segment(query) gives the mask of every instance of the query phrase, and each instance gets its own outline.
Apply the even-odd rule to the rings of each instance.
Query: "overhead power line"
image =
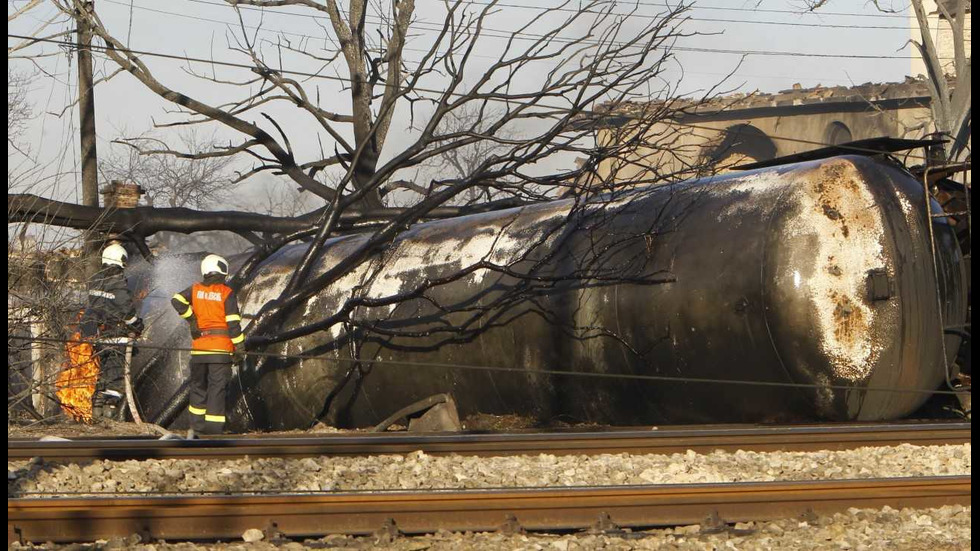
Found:
[[[686,15],[681,18],[686,21],[765,25],[793,26],[820,28],[879,30],[899,30],[910,31],[915,29],[910,26],[844,24],[828,23],[817,23],[742,19],[710,18]],[[493,7],[524,9],[545,12],[561,12],[598,14],[606,12],[598,11],[582,10],[569,7],[540,5],[542,4],[528,5],[505,3],[496,3]],[[610,12],[610,15],[627,16],[631,18],[658,19],[663,16],[630,12],[628,13]],[[459,0],[460,3],[478,6],[489,6],[489,2],[479,2],[472,0]],[[634,5],[664,7],[669,9],[678,7],[665,4],[638,3]],[[698,5],[692,5],[689,10],[708,9],[726,9],[724,8],[703,8]],[[796,12],[773,10],[765,10],[772,12],[801,14]],[[748,8],[743,11],[756,11]]]
[[[253,65],[170,54],[125,48],[113,48],[114,51],[159,58],[215,65],[248,70],[253,72],[258,69]],[[880,151],[866,148],[767,134],[770,139],[826,147],[833,146],[862,153],[880,154]],[[273,69],[281,74],[328,80],[348,83],[352,82],[350,78],[284,69]],[[36,38],[8,33],[8,38],[27,40],[40,43],[53,43],[65,48],[77,50],[80,46],[74,42],[69,42],[51,39]],[[723,129],[673,120],[669,124],[690,128],[725,133],[737,133],[739,130]],[[614,113],[601,113],[584,109],[581,114],[586,115],[607,116],[612,115],[630,120],[644,121],[644,117]],[[443,95],[447,91],[414,86],[413,91]],[[567,107],[538,104],[538,107],[556,112],[570,112]],[[93,44],[89,47],[94,51],[106,51],[110,49],[106,46]],[[449,95],[457,97],[466,97],[467,94],[456,92]],[[906,157],[924,159],[923,156],[910,154]],[[497,98],[485,98],[489,101],[505,101]]]
[[[912,26],[843,24],[830,23],[779,21],[721,18],[710,18],[684,15],[680,19],[687,21],[744,24],[846,29],[877,30],[897,30],[912,31]],[[596,14],[601,14],[606,12],[588,10],[557,6],[551,7],[539,4],[527,5],[508,3],[495,3],[494,8],[507,8],[532,10],[542,12],[558,12]],[[648,19],[654,20],[661,19],[664,15],[659,15],[635,13],[610,12],[609,15],[627,16],[631,18]],[[296,13],[284,11],[277,11],[272,14],[288,16],[319,19],[328,17],[321,15]],[[229,4],[208,0],[184,0],[188,2],[212,6],[227,7]],[[460,0],[460,3],[477,6],[489,6],[488,2],[479,2],[472,0]],[[264,11],[259,6],[239,5],[239,9],[251,11]],[[676,9],[678,6],[667,6],[667,4],[642,4],[638,4]],[[799,12],[772,10],[767,11],[799,15]],[[701,6],[694,6],[689,9],[696,10]],[[424,23],[432,23],[427,21],[420,21]]]
[[[766,13],[796,15],[810,14],[824,16],[879,18],[908,19],[910,16],[904,15],[878,12],[878,13],[838,12],[820,10],[812,11],[801,11],[797,10],[764,8],[716,6],[691,3],[690,10],[725,11],[745,13]],[[645,6],[667,8],[676,8],[677,4],[669,4],[665,2],[646,2],[634,0],[626,3],[631,5]],[[464,3],[479,4],[486,4],[486,2],[477,2],[473,0],[459,0]],[[544,5],[542,9],[554,9]]]
[[[832,54],[817,52],[803,52],[764,50],[750,50],[673,46],[669,49],[676,51],[744,56],[746,55],[843,59],[897,59],[908,60],[919,59],[919,56],[901,55]],[[545,38],[554,42],[566,43],[601,44],[601,41],[564,37],[553,37],[540,34],[524,32],[516,32],[486,27],[481,27],[482,36],[489,38],[513,39],[529,41],[536,41]],[[413,22],[413,28],[438,32],[443,29],[441,24],[424,21]],[[325,16],[304,14],[282,11],[274,14],[309,19],[321,19],[330,20]],[[227,5],[208,0],[184,0],[189,2],[214,6],[225,6]],[[258,8],[245,6],[238,6],[242,10],[266,12]],[[610,42],[607,44],[622,46],[623,42]],[[372,16],[372,22],[386,23],[380,20],[375,21]]]
[[[243,26],[247,29],[256,30],[311,40],[322,40],[323,36],[317,36],[274,28],[240,23],[174,12],[138,5],[130,5],[119,0],[100,0],[104,3],[114,4],[129,8],[133,8],[153,13],[194,20],[203,23],[211,23],[225,26],[238,27]],[[777,79],[782,81],[797,80],[806,80],[829,81],[844,83],[851,82],[844,79],[832,77],[819,77],[815,76],[797,77],[782,75],[765,75],[737,74],[732,76],[747,78]],[[693,71],[685,69],[683,73],[722,76],[729,76],[730,73],[716,72]],[[404,51],[423,53],[429,53],[426,49],[405,47]],[[472,53],[470,55],[486,59],[497,59],[497,56],[484,55]],[[323,50],[336,53],[340,50]]]

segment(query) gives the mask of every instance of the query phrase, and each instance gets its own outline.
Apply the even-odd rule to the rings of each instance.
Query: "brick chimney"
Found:
[[[108,185],[103,187],[102,193],[105,197],[104,203],[107,208],[135,208],[139,201],[140,196],[145,192],[142,187],[136,184],[128,183],[118,180],[114,180]]]

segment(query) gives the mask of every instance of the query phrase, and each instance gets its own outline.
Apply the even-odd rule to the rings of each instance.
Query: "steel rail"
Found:
[[[885,506],[922,508],[971,503],[971,476],[821,481],[550,488],[499,490],[356,492],[296,495],[250,496],[108,498],[8,498],[8,545],[13,542],[81,542],[140,534],[148,538],[173,540],[234,539],[250,528],[269,527],[286,537],[312,537],[330,534],[368,534],[393,521],[401,533],[430,533],[438,531],[489,531],[498,528],[512,515],[527,530],[569,530],[589,527],[600,515],[623,527],[638,527],[694,524],[713,512],[728,522],[794,517],[807,511],[827,514],[853,507],[879,508]]]
[[[932,423],[847,424],[779,426],[721,426],[618,430],[595,432],[548,432],[461,434],[376,434],[249,438],[238,436],[197,440],[113,439],[86,439],[66,441],[8,440],[8,460],[21,460],[36,457],[60,461],[147,459],[208,459],[260,457],[358,456],[408,453],[419,451],[433,455],[455,454],[477,456],[528,455],[545,453],[560,455],[577,454],[590,455],[607,453],[659,454],[682,453],[688,450],[705,453],[717,450],[786,451],[840,450],[868,446],[890,446],[906,443],[921,445],[971,443],[970,423],[938,422]]]

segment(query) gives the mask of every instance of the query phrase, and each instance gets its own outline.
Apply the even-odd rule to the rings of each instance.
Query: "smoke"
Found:
[[[164,253],[151,263],[142,262],[133,267],[131,278],[135,275],[136,297],[142,299],[140,309],[146,328],[142,340],[160,346],[171,345],[183,348],[190,347],[190,338],[186,325],[172,309],[170,302],[173,295],[189,286],[195,281],[201,254],[174,254]],[[155,356],[166,352],[154,349],[138,356],[137,363],[140,367],[155,365]],[[181,356],[179,376],[183,379],[187,359],[183,357],[187,352],[178,352]]]

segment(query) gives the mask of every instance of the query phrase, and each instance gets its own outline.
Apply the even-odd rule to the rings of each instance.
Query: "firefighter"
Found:
[[[93,343],[99,368],[95,391],[92,398],[92,418],[120,419],[124,414],[124,367],[126,348],[132,339],[139,336],[143,329],[143,320],[137,316],[133,299],[124,274],[124,270],[128,255],[123,246],[113,242],[104,248],[101,259],[102,269],[93,276],[88,285],[87,306],[81,318],[80,331],[82,339]]]
[[[226,387],[231,377],[231,366],[236,347],[244,341],[238,304],[234,291],[224,283],[228,272],[228,262],[220,256],[211,254],[204,258],[201,264],[202,281],[174,295],[171,302],[179,315],[189,322],[192,339],[190,366],[189,412],[192,420],[188,436],[192,438],[197,434],[221,434],[226,418]]]

